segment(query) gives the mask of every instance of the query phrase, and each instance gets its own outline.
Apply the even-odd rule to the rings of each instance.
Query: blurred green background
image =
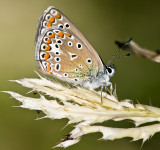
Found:
[[[33,70],[38,70],[34,58],[35,48],[34,43],[34,39],[38,20],[43,11],[50,5],[57,7],[75,23],[93,45],[104,61],[106,63],[117,49],[117,47],[114,43],[115,40],[124,41],[128,40],[132,36],[136,42],[142,46],[153,50],[160,49],[160,1],[134,0],[135,1],[123,0],[116,1],[110,0],[39,0],[0,0],[0,17],[1,21],[0,26],[1,55],[0,64],[1,71],[0,78],[0,91],[11,90],[23,94],[24,94],[30,90],[23,88],[19,85],[7,81],[26,77],[29,78],[38,77]],[[49,150],[51,147],[56,145],[68,132],[72,130],[72,127],[68,127],[63,130],[61,130],[67,122],[67,120],[49,120],[51,119],[34,120],[38,117],[44,116],[42,114],[38,115],[35,111],[11,107],[14,106],[20,105],[16,100],[10,99],[8,94],[0,93],[0,150]],[[160,107],[160,64],[152,62],[143,58],[132,56],[126,59],[122,59],[115,64],[117,69],[115,76],[111,79],[117,86],[117,92],[119,99],[123,99],[128,98],[146,105],[150,104],[149,100],[151,99],[153,106]],[[142,141],[130,142],[131,138],[126,138],[118,140],[102,142],[96,140],[101,137],[100,133],[85,135],[79,143],[66,149],[69,150],[85,150],[89,149],[98,150],[107,150],[111,149],[128,150],[126,149],[135,150],[140,149]],[[152,137],[152,139],[146,142],[142,148],[143,150],[159,149],[160,145],[160,134],[158,133]],[[124,121],[120,123],[116,122],[104,123],[109,126],[129,127],[133,127],[133,124],[129,122]]]

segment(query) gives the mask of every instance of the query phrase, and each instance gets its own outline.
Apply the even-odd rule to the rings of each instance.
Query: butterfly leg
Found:
[[[110,86],[110,91],[112,95],[113,92],[113,87],[111,82],[109,82]]]
[[[113,87],[111,82],[107,82],[106,85],[106,86],[110,86],[110,92],[112,95],[113,91]]]

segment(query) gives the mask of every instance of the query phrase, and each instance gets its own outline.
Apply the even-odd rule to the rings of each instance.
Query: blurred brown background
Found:
[[[34,58],[35,47],[34,44],[34,38],[39,17],[46,8],[51,5],[57,7],[75,23],[93,45],[104,61],[106,63],[117,49],[117,47],[114,43],[115,40],[124,41],[128,40],[132,36],[136,42],[142,46],[153,50],[160,49],[160,1],[134,0],[135,1],[121,0],[118,1],[104,0],[36,0],[0,0],[0,17],[1,21],[0,26],[0,37],[1,45],[0,49],[1,53],[0,66],[1,70],[0,77],[0,91],[11,90],[23,94],[24,94],[30,90],[20,87],[22,86],[10,82],[7,80],[16,80],[14,79],[37,77],[34,71],[37,67]],[[38,115],[35,111],[11,107],[14,106],[20,105],[16,100],[10,99],[8,94],[0,93],[0,150],[49,150],[53,146],[70,131],[71,131],[72,127],[68,127],[61,131],[67,122],[67,120],[52,120],[48,119],[36,120],[35,119],[44,115],[42,114]],[[151,100],[153,106],[160,107],[160,64],[152,62],[148,60],[134,56],[128,58],[122,59],[115,64],[117,69],[115,75],[111,80],[117,84],[117,92],[120,99],[131,98],[136,104],[136,100],[143,104],[149,105]],[[96,140],[102,136],[98,133],[84,136],[81,141],[77,144],[66,149],[69,150],[85,150],[89,149],[96,150],[104,150],[111,149],[128,150],[126,149],[135,150],[140,149],[142,141],[130,142],[131,138],[126,138],[118,140],[105,142]],[[147,150],[153,149],[156,150],[160,148],[160,134],[158,133],[145,143],[142,149]],[[104,124],[109,126],[126,127],[133,127],[132,123],[124,121],[119,123],[110,121]]]

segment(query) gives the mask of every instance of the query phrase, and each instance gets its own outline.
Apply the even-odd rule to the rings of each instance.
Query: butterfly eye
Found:
[[[77,43],[77,47],[78,49],[82,49],[82,45],[79,43]]]
[[[112,77],[114,75],[115,71],[115,67],[113,66],[106,66],[106,72],[108,76]]]
[[[67,45],[71,47],[72,46],[72,42],[70,40],[68,43],[69,44]]]
[[[89,64],[93,63],[91,62],[93,61],[89,58],[85,61]]]
[[[112,69],[110,68],[107,69],[109,74],[112,73]]]
[[[52,15],[56,15],[57,13],[57,11],[52,9],[50,12]]]
[[[70,28],[70,25],[67,23],[65,23],[65,27],[68,28]]]

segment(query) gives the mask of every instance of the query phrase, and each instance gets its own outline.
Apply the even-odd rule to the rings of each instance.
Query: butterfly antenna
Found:
[[[112,59],[113,61],[114,62],[122,58],[127,57],[133,54],[134,53],[129,53],[125,55],[123,55],[115,59]]]
[[[131,37],[122,47],[118,50],[117,51],[111,58],[108,62],[107,65],[110,65],[111,62],[116,55],[129,44],[132,39]],[[123,55],[122,57],[124,57]],[[118,59],[120,59],[119,57]],[[116,58],[116,60],[117,60],[117,59]],[[115,61],[115,60],[114,59],[114,61]]]

